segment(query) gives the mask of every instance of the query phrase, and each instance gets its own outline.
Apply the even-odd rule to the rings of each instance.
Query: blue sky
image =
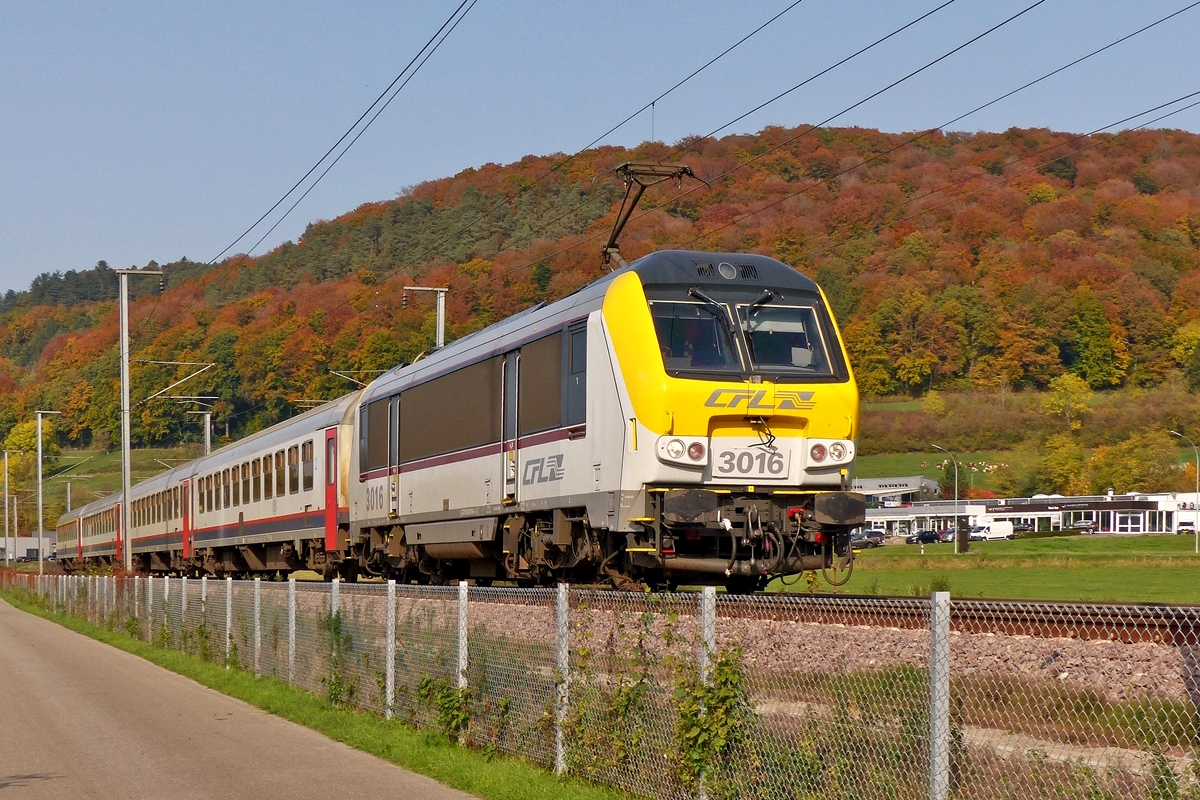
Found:
[[[88,268],[102,258],[114,266],[214,256],[287,190],[371,102],[458,4],[444,0],[341,3],[39,3],[11,0],[0,5],[0,290],[22,289],[38,272]],[[461,25],[334,170],[256,252],[300,236],[308,221],[336,216],[366,201],[389,199],[410,185],[486,162],[508,162],[530,153],[573,152],[790,4],[791,0],[727,2],[535,2],[480,0]],[[900,131],[930,128],[1189,3],[1185,1],[1048,0],[1025,16],[834,123]],[[668,142],[712,129],[937,5],[942,0],[806,0],[655,107],[653,137]],[[957,130],[1001,130],[1017,125],[1086,132],[1200,87],[1200,6],[1066,73],[953,126]],[[729,133],[819,122],[1034,2],[958,0],[875,50],[740,122]],[[612,143],[634,144],[652,138],[648,112],[608,137]],[[1198,132],[1200,107],[1162,123]]]

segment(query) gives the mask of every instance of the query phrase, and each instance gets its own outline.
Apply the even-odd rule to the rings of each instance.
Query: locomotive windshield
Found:
[[[772,373],[828,376],[832,373],[814,308],[807,306],[783,306],[755,304],[748,306],[739,306],[738,314],[748,347],[751,361],[756,371]]]
[[[651,301],[651,312],[665,367],[670,371],[741,372],[743,367],[723,307],[689,302],[669,302]]]

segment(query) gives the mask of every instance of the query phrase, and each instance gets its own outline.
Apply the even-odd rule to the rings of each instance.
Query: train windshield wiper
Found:
[[[709,306],[710,313],[720,319],[728,334],[732,337],[734,332],[734,327],[727,307],[704,293],[696,287],[689,288],[689,296],[696,298]]]
[[[764,289],[762,295],[752,303],[750,305],[748,309],[748,316],[754,314],[758,308],[776,299],[776,295],[771,289]]]

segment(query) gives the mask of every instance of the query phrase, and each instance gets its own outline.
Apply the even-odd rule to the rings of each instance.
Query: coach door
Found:
[[[192,558],[193,552],[193,538],[190,498],[190,480],[181,481],[180,491],[182,536],[183,559]]]
[[[518,388],[520,356],[518,350],[505,355],[503,388],[502,449],[502,461],[505,501],[514,502],[518,500],[519,472],[518,431],[517,427],[518,415]]]
[[[401,493],[399,459],[399,430],[400,394],[390,397],[389,404],[389,476],[388,480],[389,502],[389,516],[393,519],[398,518],[400,511],[400,499]]]
[[[337,427],[332,427],[325,432],[324,454],[324,476],[325,548],[327,552],[338,550],[338,509],[337,482],[338,476]]]

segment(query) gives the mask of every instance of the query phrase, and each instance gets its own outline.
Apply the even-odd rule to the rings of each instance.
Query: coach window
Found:
[[[173,496],[174,518],[178,520],[181,516],[181,488],[176,486],[173,490]]]
[[[221,477],[221,473],[215,473],[212,477],[214,485],[215,510],[221,510],[224,506],[222,502]]]
[[[275,493],[276,497],[281,497],[285,495],[286,491],[286,478],[284,456],[284,451],[276,451],[274,458],[275,476],[276,480],[275,485]]]
[[[558,332],[522,346],[520,355],[518,389],[518,434],[524,435],[559,427],[562,421],[563,355],[563,334]]]
[[[241,468],[242,482],[241,492],[243,505],[251,502],[250,483],[250,467],[249,463],[243,463]]]
[[[568,331],[569,346],[565,410],[563,423],[568,426],[586,422],[586,383],[587,337],[586,322],[571,327]]]
[[[260,461],[256,458],[251,464],[251,476],[252,498],[253,502],[257,502],[261,500],[260,475]],[[243,470],[246,470],[244,465]]]
[[[314,480],[314,451],[312,440],[302,443],[301,452],[303,490],[307,492],[313,490]]]
[[[204,484],[202,476],[196,480],[195,487],[196,490],[197,512],[201,514],[205,513]]]
[[[240,505],[240,467],[235,465],[231,471],[232,504],[235,508]]]
[[[299,492],[300,488],[299,463],[299,446],[292,446],[287,450],[288,470],[288,476],[289,494],[295,494]]]
[[[327,448],[325,468],[326,485],[331,486],[335,484],[336,476],[336,438],[329,438],[326,442]]]
[[[227,509],[231,506],[230,477],[230,469],[225,469],[222,473],[223,494],[224,504]]]
[[[263,481],[263,495],[264,499],[271,499],[273,495],[273,484],[272,455],[267,455],[262,458]]]

